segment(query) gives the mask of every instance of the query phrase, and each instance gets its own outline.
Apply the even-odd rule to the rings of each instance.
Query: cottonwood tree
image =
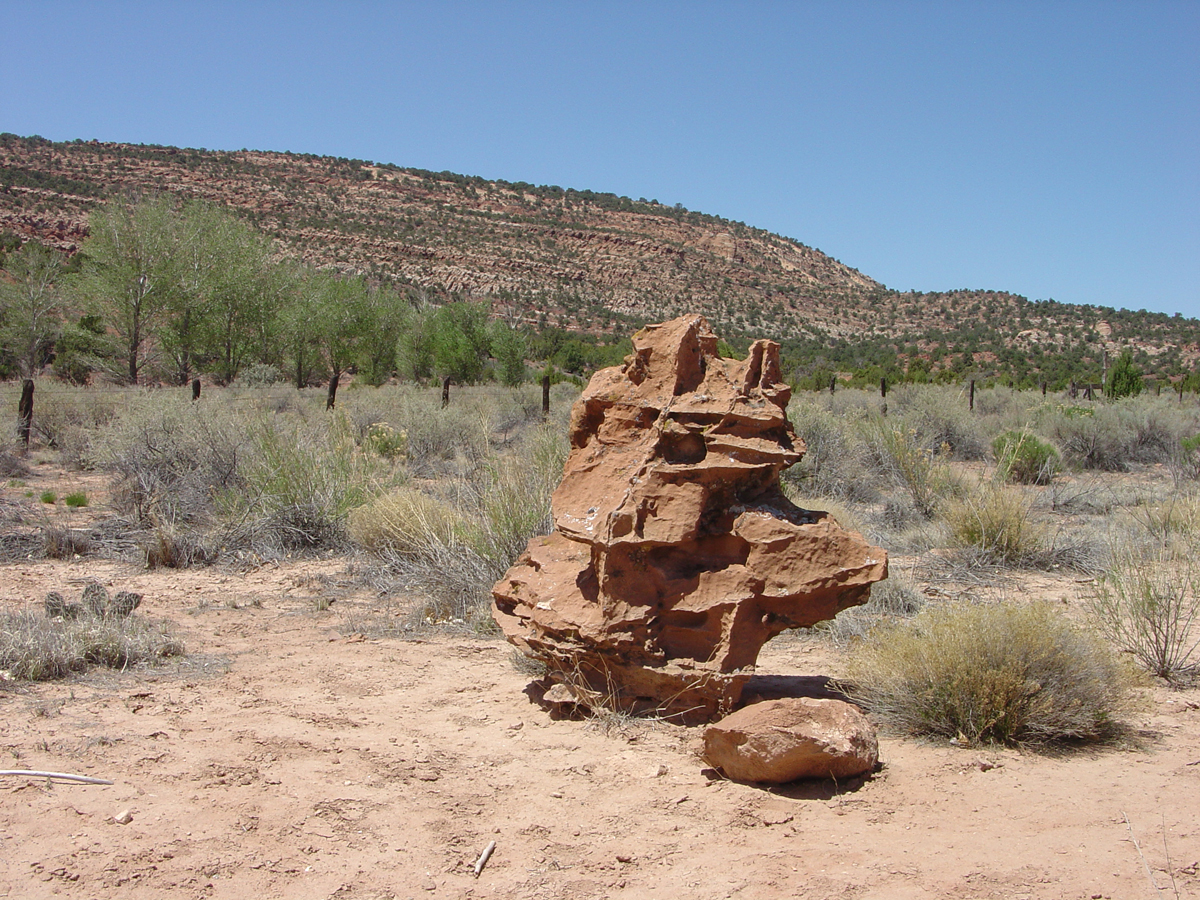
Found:
[[[491,349],[496,360],[499,378],[504,385],[514,387],[523,383],[525,379],[525,358],[527,347],[524,336],[507,322],[497,320],[491,324]]]
[[[136,201],[114,202],[93,212],[89,221],[90,236],[83,247],[85,258],[81,272],[74,283],[75,292],[83,302],[96,311],[118,336],[128,380],[135,385],[150,356],[148,352],[178,301],[180,219],[173,199],[166,196],[149,196]]]
[[[220,382],[229,383],[235,379],[246,359],[253,353],[264,354],[271,339],[276,315],[288,290],[288,273],[272,261],[269,239],[223,210],[189,205],[187,215],[189,229],[199,247],[193,252],[198,261],[196,291],[186,294],[195,298],[192,307],[198,316],[197,345]]]
[[[486,304],[466,301],[455,301],[438,308],[432,318],[432,332],[430,338],[435,372],[457,384],[477,383],[483,376],[490,353],[491,344],[488,326],[489,309]]]
[[[313,271],[308,274],[299,287],[295,301],[289,312],[289,328],[296,345],[314,348],[329,371],[329,391],[327,408],[333,408],[341,375],[348,371],[359,358],[370,319],[367,310],[368,288],[362,277],[344,277],[328,271]]]
[[[416,294],[410,298],[410,305],[405,314],[405,319],[396,348],[396,362],[398,373],[418,383],[428,382],[434,375],[434,354],[433,347],[434,315],[437,309],[424,294]]]
[[[377,386],[387,381],[397,366],[396,350],[402,335],[409,326],[410,317],[405,299],[391,287],[383,286],[368,291],[364,305],[364,333],[361,347],[360,376],[365,383]]]
[[[48,351],[60,329],[62,307],[58,287],[63,269],[63,256],[56,251],[34,242],[28,242],[19,253],[7,257],[5,265],[12,282],[0,281],[0,342],[12,355],[23,378],[32,379],[41,367]]]

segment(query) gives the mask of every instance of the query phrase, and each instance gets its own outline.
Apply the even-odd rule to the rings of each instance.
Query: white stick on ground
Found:
[[[115,783],[110,780],[72,774],[30,770],[0,770],[0,776],[22,776],[63,780],[87,784],[111,785]]]
[[[1162,889],[1158,887],[1148,863],[1142,851],[1131,824],[1126,813],[1122,809],[1122,814],[1130,834],[1133,843],[1144,866],[1147,876],[1158,895],[1162,896]]]
[[[496,841],[493,840],[485,847],[474,867],[474,876],[478,878],[496,847]]]

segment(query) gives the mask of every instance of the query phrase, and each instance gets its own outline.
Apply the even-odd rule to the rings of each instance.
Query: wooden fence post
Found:
[[[201,395],[201,380],[198,378],[192,380],[191,386],[192,400],[194,402],[199,400]]]
[[[442,399],[441,404],[442,408],[446,408],[449,404],[450,400],[449,389],[450,391],[451,379],[449,375],[444,378],[442,389]]]
[[[22,387],[18,410],[18,438],[24,449],[28,452],[33,413],[34,383],[32,379],[25,379],[22,383]]]
[[[969,383],[969,411],[973,412],[975,403],[975,391],[976,383],[974,379],[971,379]]]
[[[336,400],[336,395],[339,384],[339,373],[334,372],[331,377],[329,382],[326,409],[330,410],[334,408]]]
[[[550,413],[550,395],[551,379],[549,373],[543,375],[542,384],[542,411],[543,419],[548,418]]]
[[[829,389],[831,396],[835,395],[836,383],[837,379],[836,376],[832,376],[830,380]]]

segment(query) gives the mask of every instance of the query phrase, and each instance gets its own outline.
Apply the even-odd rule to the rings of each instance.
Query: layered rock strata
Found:
[[[555,533],[535,539],[494,589],[494,616],[510,641],[537,660],[583,704],[636,712],[651,711],[690,722],[710,721],[733,708],[765,642],[785,629],[813,625],[867,599],[871,584],[886,577],[886,553],[839,526],[827,513],[799,509],[780,492],[779,473],[800,459],[804,450],[784,412],[791,393],[780,373],[777,343],[758,340],[743,361],[719,357],[716,337],[702,316],[687,316],[641,330],[633,339],[634,352],[623,365],[598,371],[572,410],[569,454],[562,481],[552,497]]]

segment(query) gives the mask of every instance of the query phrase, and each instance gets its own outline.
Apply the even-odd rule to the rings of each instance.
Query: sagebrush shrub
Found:
[[[840,612],[834,619],[822,623],[817,627],[837,645],[843,646],[853,641],[864,638],[874,628],[884,622],[896,619],[905,619],[917,615],[925,605],[924,598],[907,579],[897,575],[891,575],[885,581],[872,585],[868,602],[861,606],[851,607]]]
[[[1107,574],[1098,583],[1089,607],[1102,632],[1122,650],[1132,654],[1146,670],[1166,680],[1178,680],[1195,675],[1200,666],[1196,651],[1200,646],[1200,576],[1189,554],[1183,556],[1161,551],[1150,555],[1126,554],[1117,558]]]
[[[1114,732],[1129,695],[1130,675],[1114,652],[1097,635],[1070,622],[1052,604],[1041,602],[1023,605],[1013,603],[928,608],[913,619],[880,626],[852,650],[847,672],[849,694],[883,724],[907,733],[940,735],[972,743],[987,742],[1042,744],[1065,740],[1102,738]]]

